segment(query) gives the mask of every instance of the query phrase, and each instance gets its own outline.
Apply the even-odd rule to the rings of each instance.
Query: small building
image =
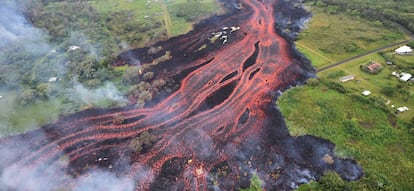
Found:
[[[391,61],[386,61],[386,64],[388,65],[392,65],[395,64]]]
[[[404,106],[402,107],[397,108],[396,114],[397,113],[401,113],[409,110],[408,107]]]
[[[53,77],[49,78],[48,82],[55,82],[59,79],[56,77]]]
[[[381,71],[383,67],[382,66],[380,63],[374,62],[372,62],[366,66],[366,70],[371,73],[377,73]]]
[[[412,77],[412,75],[408,73],[403,72],[399,75],[401,76],[400,79],[400,80],[405,82],[411,79]]]
[[[71,51],[77,50],[81,48],[78,46],[70,46],[68,50]]]
[[[367,96],[371,94],[372,93],[368,90],[364,90],[362,93],[362,95]]]
[[[339,81],[343,83],[344,82],[350,81],[355,79],[355,76],[351,75],[346,75],[348,76],[344,76],[340,78],[339,77]]]
[[[412,48],[408,46],[404,45],[405,46],[402,46],[396,49],[395,52],[396,54],[403,55],[412,54],[413,52]]]

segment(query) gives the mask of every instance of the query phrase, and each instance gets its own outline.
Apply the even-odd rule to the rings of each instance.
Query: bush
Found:
[[[386,86],[388,87],[384,87],[381,89],[381,93],[388,97],[392,97],[393,96],[395,92],[395,88],[394,87]]]
[[[312,86],[317,86],[319,83],[319,79],[317,78],[311,78],[307,80],[306,83],[307,85]]]
[[[321,82],[327,86],[327,87],[337,91],[340,93],[348,93],[348,89],[347,91],[346,88],[340,84],[336,82],[325,80],[320,80]]]
[[[334,71],[327,74],[327,78],[332,79],[346,75],[344,74],[346,73],[342,70],[338,70],[340,71]]]
[[[156,141],[156,137],[151,134],[147,131],[144,131],[136,137],[130,142],[130,148],[135,152],[139,153],[144,152],[150,148],[155,142]]]

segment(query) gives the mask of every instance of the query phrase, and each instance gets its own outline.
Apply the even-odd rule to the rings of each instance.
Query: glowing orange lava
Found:
[[[235,190],[249,186],[251,177],[255,174],[263,181],[264,188],[268,190],[289,190],[310,180],[319,178],[325,170],[336,170],[344,179],[353,180],[362,177],[362,171],[354,160],[337,158],[333,152],[335,146],[328,141],[309,136],[294,138],[290,136],[280,113],[275,107],[275,102],[278,92],[305,80],[314,72],[303,57],[295,52],[289,35],[299,31],[294,24],[309,16],[298,1],[254,0],[241,0],[242,8],[232,1],[225,1],[227,6],[236,5],[228,15],[210,18],[200,24],[190,33],[158,43],[165,49],[156,56],[147,54],[148,47],[123,53],[117,63],[127,63],[134,59],[138,59],[143,63],[151,63],[157,56],[161,56],[167,51],[171,51],[171,59],[153,67],[162,76],[174,78],[180,82],[180,88],[160,102],[142,109],[128,108],[104,109],[92,109],[63,117],[55,123],[46,126],[39,130],[16,136],[2,139],[0,148],[11,148],[15,145],[31,142],[21,151],[16,149],[13,156],[3,162],[0,169],[7,169],[11,166],[26,170],[13,173],[18,181],[24,182],[30,172],[44,173],[51,169],[63,170],[65,175],[70,177],[57,180],[61,186],[77,187],[77,181],[98,170],[110,172],[117,177],[124,177],[134,182],[134,190],[213,190],[219,188],[223,190]],[[114,116],[121,116],[124,121],[120,124],[113,124]],[[331,156],[333,162],[326,163],[323,156]],[[210,39],[215,35],[219,38],[214,42]],[[207,45],[205,49],[199,48]]]

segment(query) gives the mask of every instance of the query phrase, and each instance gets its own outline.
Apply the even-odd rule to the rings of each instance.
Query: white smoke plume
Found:
[[[76,84],[73,89],[74,89],[74,92],[75,96],[79,98],[85,104],[96,105],[100,105],[99,103],[103,101],[107,101],[119,103],[125,103],[128,101],[127,100],[122,94],[114,85],[113,83],[107,82],[104,86],[94,89],[88,89],[84,87],[84,86],[80,84]]]
[[[0,49],[4,48],[8,46],[17,42],[26,41],[30,41],[34,42],[37,40],[42,40],[44,36],[41,30],[36,28],[28,22],[21,11],[21,9],[16,1],[0,1]]]
[[[73,190],[74,191],[99,191],[103,190],[108,191],[132,191],[134,188],[134,182],[130,179],[122,177],[118,177],[112,173],[105,171],[97,171],[90,173],[86,178],[79,181]]]

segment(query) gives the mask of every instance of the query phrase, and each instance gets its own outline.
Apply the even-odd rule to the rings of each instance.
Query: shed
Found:
[[[80,47],[78,46],[70,46],[68,50],[68,51],[72,51],[80,49]]]
[[[405,106],[397,108],[397,113],[401,113],[409,110],[409,108]]]
[[[412,75],[408,73],[403,73],[405,72],[401,73],[401,75],[400,80],[405,82],[411,79]]]
[[[49,78],[48,82],[55,82],[59,79],[56,77],[53,77]]]
[[[346,75],[348,76],[344,76],[340,78],[339,79],[340,82],[345,82],[350,81],[355,79],[355,76],[351,75]]]
[[[403,55],[412,54],[413,52],[412,48],[408,46],[404,45],[405,46],[402,46],[396,49],[395,52],[396,54]]]

